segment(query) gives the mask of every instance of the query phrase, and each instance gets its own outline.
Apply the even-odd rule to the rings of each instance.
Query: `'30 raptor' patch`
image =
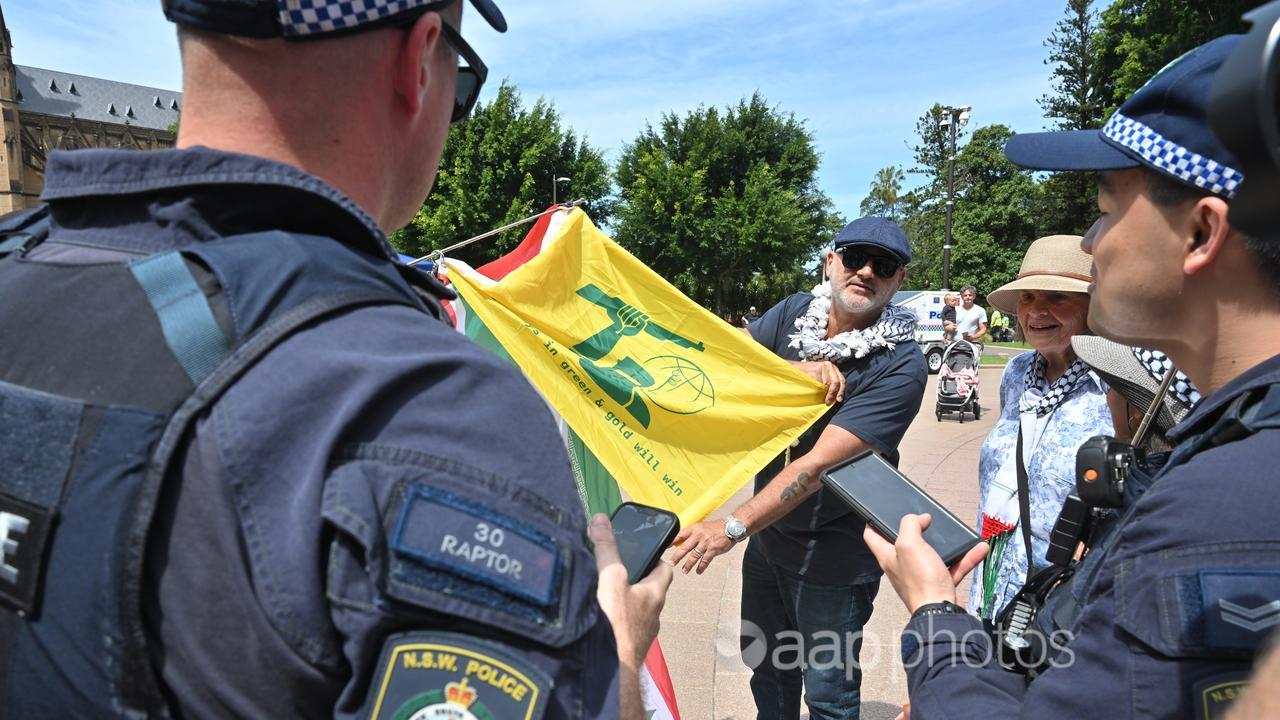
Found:
[[[553,682],[541,671],[494,643],[463,635],[441,632],[409,632],[391,636],[385,643],[366,706],[366,717],[370,720],[536,720],[542,717]]]

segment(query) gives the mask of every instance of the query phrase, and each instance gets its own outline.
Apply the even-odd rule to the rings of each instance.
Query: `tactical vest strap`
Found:
[[[122,693],[126,707],[144,711],[148,717],[166,716],[164,709],[155,705],[163,696],[148,653],[146,633],[142,616],[142,588],[147,538],[165,476],[175,454],[197,418],[217,401],[221,395],[251,367],[277,345],[301,327],[339,312],[362,306],[398,302],[385,292],[365,291],[316,297],[273,319],[236,348],[212,369],[170,419],[151,458],[135,507],[137,514],[126,547],[125,581],[138,584],[134,587],[125,587],[122,596],[122,609],[124,624],[124,660]],[[404,297],[403,304],[411,305],[410,298]]]
[[[228,342],[217,322],[206,298],[178,250],[147,257],[130,263],[130,269],[157,315],[166,341],[174,355],[193,383],[197,385],[229,351]]]

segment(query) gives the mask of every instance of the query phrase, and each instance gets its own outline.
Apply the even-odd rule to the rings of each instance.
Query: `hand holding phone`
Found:
[[[930,514],[931,522],[922,537],[941,557],[948,566],[961,558],[981,540],[975,532],[873,451],[869,450],[820,473],[825,485],[848,503],[872,527],[891,542],[895,543],[902,518],[908,514]]]
[[[664,509],[628,502],[620,505],[611,518],[615,538],[623,565],[627,568],[629,582],[635,584],[649,574],[656,565],[664,550],[669,547],[679,531],[680,525],[678,516]]]
[[[617,543],[608,518],[602,514],[596,514],[592,519],[588,534],[595,544],[594,551],[599,578],[596,593],[598,602],[613,629],[619,662],[618,685],[620,715],[624,717],[642,717],[643,707],[639,672],[659,630],[661,613],[674,573],[670,566],[659,564],[637,584],[628,584],[627,571],[620,558]]]

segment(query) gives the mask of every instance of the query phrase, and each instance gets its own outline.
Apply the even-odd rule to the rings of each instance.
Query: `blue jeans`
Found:
[[[743,627],[740,639],[744,662],[753,670],[750,686],[760,720],[798,720],[802,690],[812,720],[855,720],[859,717],[861,671],[857,661],[862,644],[862,629],[872,613],[872,603],[879,587],[879,577],[850,585],[820,585],[768,563],[757,541],[752,540],[745,551],[743,565],[742,615]]]

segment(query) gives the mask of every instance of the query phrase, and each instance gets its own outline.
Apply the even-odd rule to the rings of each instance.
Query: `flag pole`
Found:
[[[553,212],[563,209],[570,209],[586,203],[585,199],[579,199],[554,205],[546,210],[467,239],[439,250],[434,250],[426,255],[405,264],[409,266],[414,266],[425,261],[431,260],[438,263],[447,253],[501,233],[513,228],[526,224]]]

